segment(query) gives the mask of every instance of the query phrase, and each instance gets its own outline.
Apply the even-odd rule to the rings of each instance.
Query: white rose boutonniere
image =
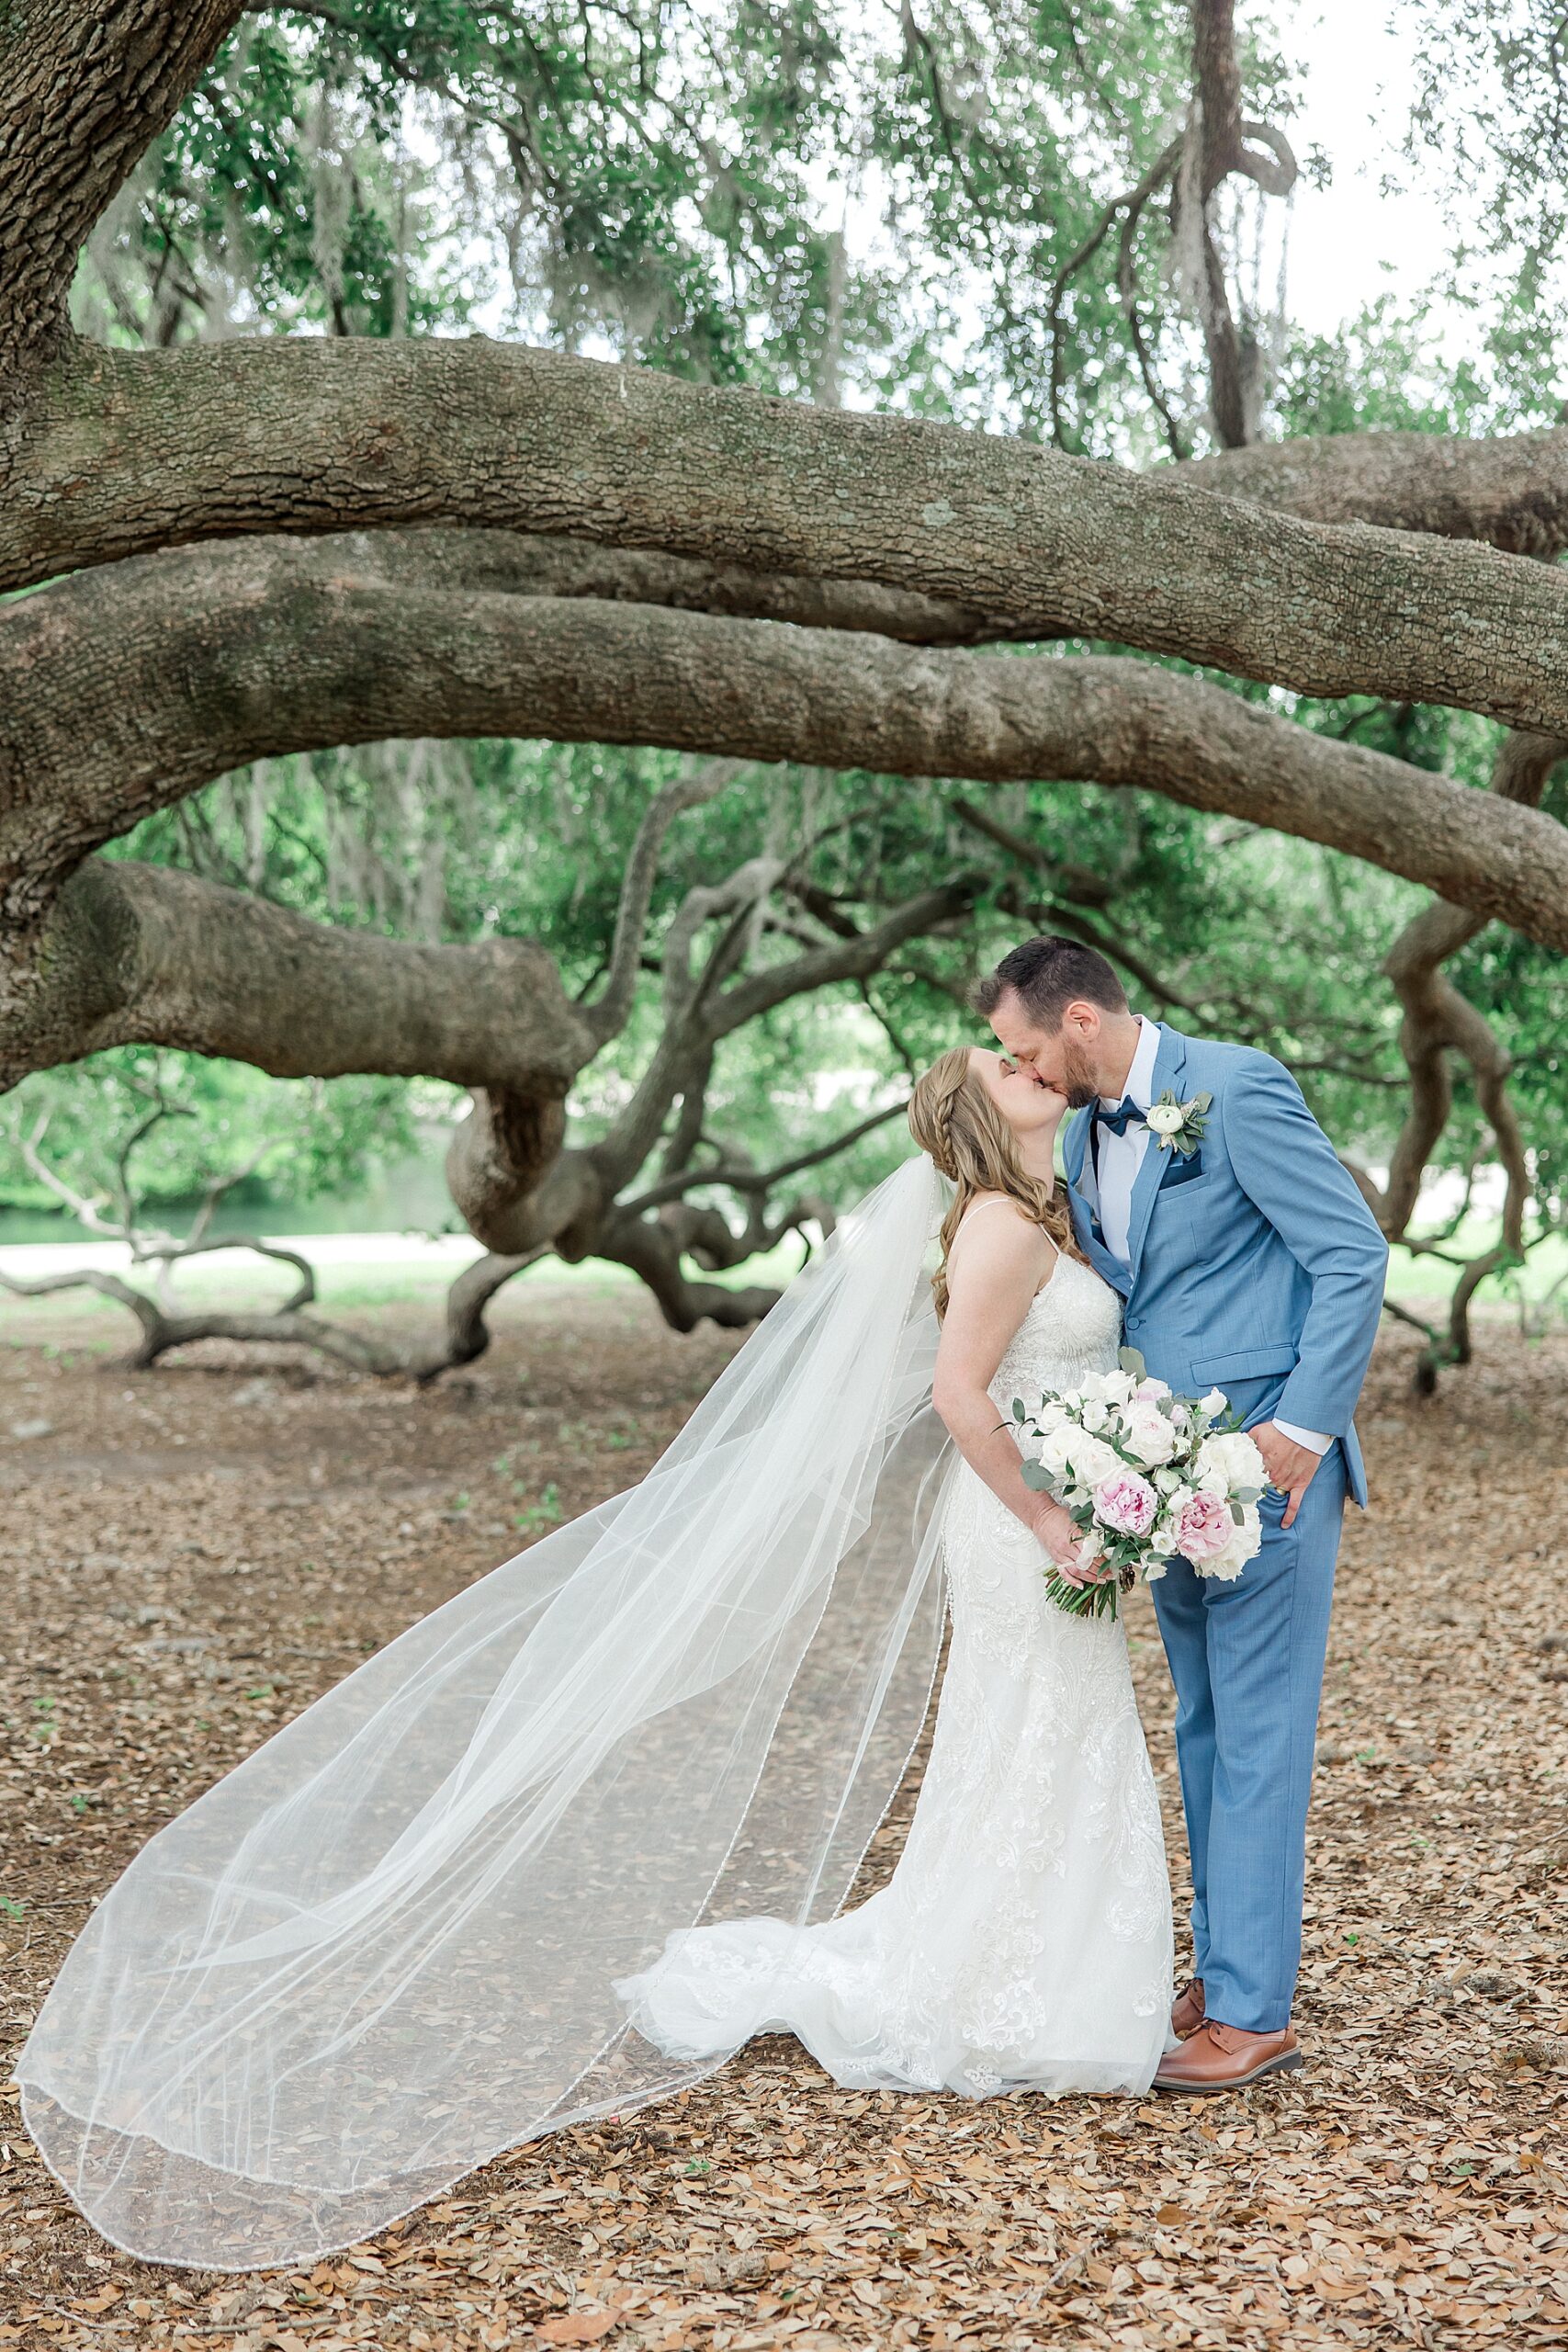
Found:
[[[1148,1110],[1145,1121],[1160,1149],[1173,1151],[1185,1158],[1196,1151],[1205,1130],[1206,1114],[1212,1104],[1213,1095],[1205,1091],[1180,1103],[1168,1088]]]

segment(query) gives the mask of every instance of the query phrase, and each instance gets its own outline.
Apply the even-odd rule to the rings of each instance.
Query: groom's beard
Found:
[[[1083,1047],[1075,1041],[1063,1038],[1062,1045],[1060,1090],[1072,1109],[1082,1109],[1099,1099],[1100,1088]]]

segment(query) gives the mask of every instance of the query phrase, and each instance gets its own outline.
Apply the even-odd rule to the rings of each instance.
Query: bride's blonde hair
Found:
[[[957,1189],[940,1231],[942,1261],[931,1282],[938,1317],[944,1317],[948,1303],[947,1261],[952,1244],[965,1213],[980,1193],[1000,1193],[1013,1202],[1063,1253],[1080,1258],[1064,1195],[1023,1169],[1013,1133],[981,1081],[973,1073],[969,1048],[958,1047],[942,1054],[916,1081],[908,1115],[913,1139]]]

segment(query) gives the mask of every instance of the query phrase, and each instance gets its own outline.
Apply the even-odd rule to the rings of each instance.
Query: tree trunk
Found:
[[[28,367],[66,350],[71,341],[66,300],[79,253],[99,214],[143,151],[172,119],[192,85],[243,10],[241,0],[11,0],[0,12],[0,405]]]

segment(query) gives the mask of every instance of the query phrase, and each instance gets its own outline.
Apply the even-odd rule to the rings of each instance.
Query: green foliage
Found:
[[[418,1095],[399,1081],[370,1077],[278,1082],[243,1064],[172,1052],[121,1047],[96,1056],[89,1062],[33,1075],[0,1102],[0,1207],[54,1208],[60,1196],[28,1169],[24,1142],[70,1190],[118,1217],[128,1176],[132,1195],[149,1213],[166,1216],[192,1205],[211,1184],[234,1181],[233,1201],[309,1197],[348,1187],[382,1156],[413,1148]],[[122,1169],[118,1159],[127,1142],[151,1117],[152,1123]]]
[[[1414,58],[1416,97],[1404,151],[1417,185],[1447,215],[1452,243],[1442,290],[1475,318],[1475,345],[1499,424],[1559,423],[1563,384],[1562,348],[1568,315],[1563,270],[1568,254],[1562,190],[1568,169],[1568,108],[1565,105],[1563,17],[1554,0],[1482,0],[1482,6],[1428,6],[1427,0],[1403,0],[1397,20]]]
[[[1558,402],[1551,394],[1551,368],[1538,370],[1528,383],[1507,379],[1495,365],[1501,341],[1515,332],[1505,318],[1495,322],[1494,332],[1478,331],[1476,348],[1456,358],[1445,356],[1438,296],[1431,294],[1402,306],[1391,296],[1382,297],[1334,337],[1297,335],[1286,344],[1270,400],[1270,424],[1282,438],[1386,429],[1473,437],[1558,422]]]
[[[383,335],[471,326],[833,402],[845,397],[1032,431],[1049,430],[1044,372],[1053,283],[1119,194],[1168,146],[1187,105],[1190,19],[1180,0],[1147,0],[1137,10],[1073,0],[931,0],[875,13],[831,0],[542,0],[500,8],[450,0],[348,0],[333,10],[254,10],[92,240],[76,299],[82,323],[107,336],[164,343],[229,326]],[[1129,345],[1111,238],[1075,279],[1064,311],[1068,444],[1104,452],[1156,447],[1152,420]],[[1137,269],[1146,334],[1195,421],[1202,407],[1193,330],[1169,294],[1152,214]],[[1284,65],[1254,40],[1242,56],[1253,111],[1289,112]]]
[[[1190,17],[1179,0],[924,0],[874,14],[836,0],[545,0],[500,8],[457,0],[345,0],[331,10],[254,10],[92,240],[76,292],[83,323],[108,337],[161,344],[228,329],[388,336],[485,329],[801,395],[1047,434],[1051,300],[1058,274],[1179,130],[1189,91]],[[964,823],[962,787],[770,768],[676,825],[656,890],[643,989],[627,1030],[585,1075],[571,1108],[587,1136],[624,1101],[657,1035],[659,943],[686,889],[767,856],[852,922],[961,867],[981,877],[976,913],[960,935],[921,943],[868,985],[787,1004],[724,1045],[709,1094],[711,1130],[770,1165],[840,1131],[964,1030],[966,981],[1024,930],[1079,926],[1130,960],[1135,1001],[1186,1025],[1255,1040],[1293,1064],[1335,1136],[1375,1161],[1385,1158],[1406,1102],[1396,1005],[1378,967],[1423,894],[1330,852],[1142,797],[1041,783],[985,796],[985,807],[1041,855],[1014,858]],[[604,972],[625,858],[643,808],[676,763],[660,752],[499,742],[398,745],[259,763],[141,826],[124,845],[333,922],[429,939],[537,936],[581,992]],[[1525,6],[1514,37],[1499,11],[1423,10],[1420,141],[1455,159],[1456,292],[1473,306],[1475,350],[1450,360],[1434,305],[1377,302],[1339,338],[1283,336],[1269,426],[1284,436],[1382,429],[1472,434],[1553,419],[1561,173],[1544,166],[1562,141],[1548,15]],[[110,1182],[105,1139],[127,1132],[153,1081],[180,1106],[137,1150],[148,1198],[170,1203],[256,1159],[252,1191],[298,1198],[344,1186],[456,1105],[452,1090],[366,1079],[285,1088],[233,1066],[125,1053],[28,1081],[6,1111],[17,1140],[47,1114],[49,1153],[83,1192]],[[1562,1217],[1568,1153],[1564,982],[1559,960],[1493,925],[1449,967],[1512,1051],[1544,1216]],[[1063,297],[1064,436],[1076,450],[1144,459],[1162,445],[1129,337],[1112,233]],[[1298,700],[1296,720],[1484,785],[1495,730],[1461,714]],[[1195,328],[1172,290],[1154,218],[1134,250],[1137,311],[1166,392],[1193,428],[1204,404]],[[1292,75],[1264,25],[1243,51],[1245,112],[1289,124]],[[848,1198],[907,1148],[898,1125],[878,1130],[811,1181]],[[1462,1170],[1484,1139],[1462,1072],[1438,1163]],[[1261,198],[1228,187],[1222,228],[1234,252]],[[0,1168],[0,1200],[41,1197],[12,1152]],[[762,959],[792,950],[783,930],[759,942]]]

